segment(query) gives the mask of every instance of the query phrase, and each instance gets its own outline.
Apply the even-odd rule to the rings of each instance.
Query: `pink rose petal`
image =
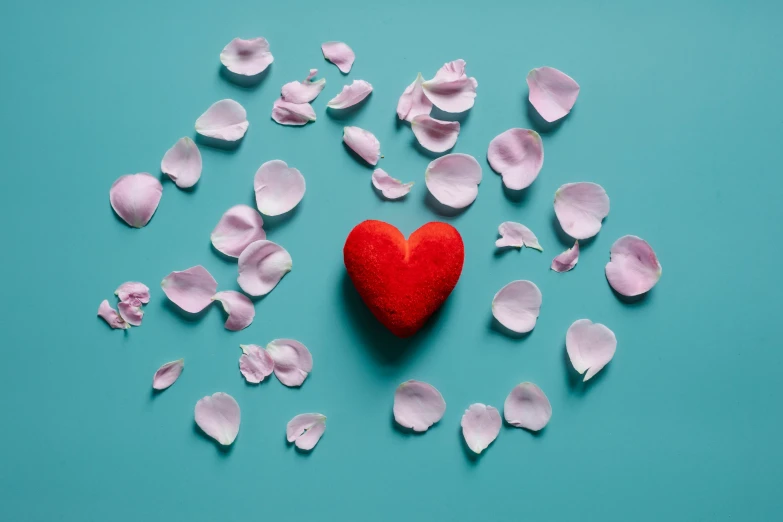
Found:
[[[506,131],[497,136],[490,142],[487,157],[492,168],[502,176],[503,183],[508,189],[519,190],[529,187],[537,177],[542,167],[544,159],[543,143],[539,134],[531,129],[514,128]]]
[[[288,442],[294,442],[297,448],[308,451],[313,449],[318,442],[325,431],[326,417],[319,413],[307,413],[298,415],[289,421],[286,428],[286,433]]]
[[[473,106],[476,95],[477,82],[475,78],[468,78],[465,72],[465,60],[459,59],[445,64],[436,74],[434,78],[423,82],[422,87],[424,93],[431,102],[443,111],[451,113],[458,113],[468,110]]]
[[[310,103],[293,103],[280,98],[274,101],[271,118],[280,125],[299,126],[304,125],[310,122],[316,121],[316,115],[314,110]]]
[[[268,216],[277,216],[290,211],[301,201],[305,193],[306,187],[305,179],[299,170],[288,167],[287,163],[281,160],[273,160],[265,163],[256,172],[254,180],[254,187],[257,206],[260,212]]]
[[[604,218],[608,215],[610,207],[609,198],[604,189],[598,184],[586,182],[564,184],[555,192],[554,209],[561,227],[567,234],[576,239],[586,239],[596,235],[600,229]]]
[[[126,302],[134,306],[140,306],[149,302],[150,299],[149,288],[141,282],[126,282],[121,285],[115,290],[115,294],[121,302]]]
[[[612,288],[622,295],[631,297],[642,294],[650,290],[660,279],[662,272],[662,268],[655,253],[649,244],[641,238],[631,235],[626,235],[617,240],[610,249],[610,261],[605,268],[606,276]]]
[[[474,453],[479,454],[491,444],[499,434],[502,422],[499,412],[496,408],[478,403],[469,406],[462,417],[461,424],[464,438],[468,446]]]
[[[232,331],[239,331],[249,326],[252,322],[255,315],[255,310],[252,301],[245,295],[235,291],[223,291],[215,294],[212,298],[213,301],[218,301],[222,304],[224,311],[229,315],[225,323],[225,328]]]
[[[569,113],[576,101],[580,87],[572,78],[558,70],[550,67],[542,67],[531,70],[528,74],[527,81],[529,89],[529,101],[547,122],[553,122],[563,117]]]
[[[260,214],[250,206],[244,205],[236,205],[224,213],[211,235],[211,242],[217,250],[230,257],[238,257],[250,243],[267,238],[263,226],[263,220]]]
[[[342,73],[347,74],[351,69],[355,59],[355,54],[349,46],[343,42],[330,41],[322,44],[321,48],[325,59],[335,64]]]
[[[411,128],[419,143],[425,148],[434,152],[444,152],[455,145],[460,131],[460,123],[455,121],[442,121],[432,118],[428,115],[419,115],[411,120]]]
[[[260,240],[250,244],[239,257],[238,264],[239,277],[237,281],[242,290],[252,296],[259,296],[268,294],[279,282],[285,274],[291,271],[292,261],[290,254],[282,247],[268,240]]]
[[[175,361],[169,362],[161,366],[155,373],[153,379],[153,389],[158,390],[163,390],[171,386],[179,377],[184,367],[184,359],[180,359]]]
[[[615,354],[617,342],[614,332],[602,324],[595,324],[587,319],[581,319],[574,322],[569,328],[566,335],[566,346],[568,355],[575,370],[580,374],[584,374],[584,381],[588,380],[600,371],[605,365],[609,363]]]
[[[128,329],[131,327],[111,306],[107,300],[104,300],[100,303],[97,315],[106,321],[107,324],[113,329]]]
[[[292,339],[275,339],[268,344],[266,348],[268,353],[274,361],[274,372],[279,381],[286,386],[293,387],[301,386],[304,381],[313,367],[313,362],[311,354],[304,344]]]
[[[440,392],[430,384],[414,380],[409,380],[399,385],[395,391],[393,411],[395,421],[400,425],[418,432],[425,432],[435,423],[441,420],[446,408],[446,404]]]
[[[578,261],[579,257],[579,245],[577,240],[572,248],[568,249],[554,258],[551,265],[551,269],[560,273],[569,271],[574,268]]]
[[[431,194],[441,203],[453,208],[463,208],[471,204],[476,199],[478,192],[478,185],[482,179],[482,172],[481,167],[475,158],[467,154],[457,153],[452,153],[436,159],[429,164],[425,172],[425,183]]]
[[[224,99],[215,103],[196,120],[195,129],[201,135],[219,140],[232,142],[240,139],[244,136],[249,124],[247,117],[246,111],[242,105],[231,99]]]
[[[343,140],[345,144],[368,163],[374,166],[377,164],[380,158],[380,144],[377,138],[371,132],[357,127],[349,126],[344,128]]]
[[[317,73],[317,69],[311,69],[307,78],[303,81],[295,81],[287,83],[281,88],[281,97],[284,101],[297,104],[302,104],[312,102],[318,96],[325,86],[326,80],[324,78],[314,81],[311,80]]]
[[[354,80],[352,84],[344,86],[341,92],[327,103],[327,107],[334,109],[343,109],[351,107],[359,103],[367,97],[372,92],[373,88],[371,84],[363,80]]]
[[[233,39],[222,51],[220,57],[221,63],[229,70],[234,73],[246,76],[253,76],[259,74],[265,70],[274,60],[268,41],[262,37],[245,40],[240,38]]]
[[[190,313],[198,313],[211,304],[212,298],[217,289],[217,283],[210,273],[200,264],[183,271],[174,271],[164,278],[161,283],[161,287],[168,298],[182,309]]]
[[[200,178],[202,171],[202,158],[199,149],[193,140],[188,137],[183,137],[175,143],[175,145],[166,152],[161,163],[161,171],[169,176],[179,188],[189,188],[195,185]]]
[[[137,173],[139,174],[123,175],[114,182],[110,190],[110,201],[115,213],[129,225],[135,228],[141,228],[148,224],[159,204],[162,194],[162,186],[159,180],[147,173]]]
[[[399,180],[394,178],[389,175],[382,169],[379,168],[374,170],[372,177],[372,182],[375,188],[381,192],[386,199],[397,199],[403,197],[409,193],[414,182],[403,183]]]
[[[515,387],[506,398],[504,406],[504,415],[506,422],[513,426],[527,429],[531,431],[538,431],[544,428],[551,418],[552,412],[551,404],[542,390],[536,385],[530,382],[523,382]]]
[[[401,96],[398,103],[397,110],[398,118],[402,120],[411,121],[417,116],[431,113],[432,103],[425,95],[422,88],[423,78],[420,72],[415,81],[409,85]]]
[[[266,350],[256,345],[239,345],[243,351],[243,355],[240,356],[239,363],[240,370],[246,381],[255,384],[262,382],[265,378],[273,372],[274,368],[274,361]]]
[[[138,307],[126,302],[120,302],[118,305],[118,310],[121,317],[129,324],[133,326],[139,326],[141,325],[144,313],[139,305]]]
[[[202,431],[222,445],[230,445],[234,442],[239,430],[241,415],[239,406],[233,397],[223,392],[217,392],[211,396],[207,396],[198,401],[195,407],[195,421]]]
[[[519,223],[507,221],[501,224],[498,229],[501,238],[497,239],[495,244],[497,248],[506,247],[525,247],[543,251],[543,249],[540,245],[536,236],[529,228]]]
[[[535,326],[539,314],[542,301],[542,294],[535,284],[526,280],[517,280],[506,285],[494,296],[492,304],[493,315],[501,324],[513,332],[520,333],[530,332]]]

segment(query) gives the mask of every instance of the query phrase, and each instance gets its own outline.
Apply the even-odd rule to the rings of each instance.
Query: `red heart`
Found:
[[[379,321],[398,337],[409,337],[418,331],[426,321],[444,302],[458,282],[464,262],[464,246],[459,232],[453,226],[439,222],[433,222],[426,224],[411,234],[408,241],[397,228],[385,222],[370,220],[358,224],[348,235],[344,248],[344,261],[348,274],[364,302]]]

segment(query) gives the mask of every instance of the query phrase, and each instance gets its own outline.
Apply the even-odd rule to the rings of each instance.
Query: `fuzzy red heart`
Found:
[[[459,280],[464,262],[464,246],[459,232],[453,226],[439,222],[433,222],[426,224],[411,234],[408,241],[397,228],[385,222],[369,220],[358,224],[348,235],[344,248],[344,261],[348,274],[364,302],[378,320],[398,337],[408,337],[416,333],[448,297]]]

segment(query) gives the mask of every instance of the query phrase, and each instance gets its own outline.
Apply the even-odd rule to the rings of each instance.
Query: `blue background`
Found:
[[[4,521],[429,520],[771,520],[783,506],[779,490],[783,477],[779,326],[781,190],[780,148],[783,137],[781,3],[753,1],[565,2],[283,2],[281,1],[4,2],[0,8],[0,168],[3,235],[0,358],[0,518]],[[308,194],[293,215],[267,224],[269,238],[290,250],[295,268],[270,295],[258,302],[255,322],[242,333],[227,332],[218,306],[191,322],[166,302],[158,283],[167,273],[203,263],[225,289],[236,289],[236,265],[212,252],[208,236],[223,212],[235,203],[253,204],[252,177],[263,161],[280,158],[303,172]],[[442,310],[424,330],[408,341],[396,340],[371,318],[343,273],[342,244],[351,227],[368,218],[386,220],[408,234],[429,220],[447,220],[460,230],[467,250],[462,279]],[[477,201],[463,213],[443,217],[428,199],[422,175],[431,157],[416,148],[410,130],[395,120],[397,98],[419,71],[430,78],[444,62],[463,57],[479,83],[476,106],[466,115],[455,151],[473,154],[485,169]],[[204,173],[194,192],[184,192],[165,180],[161,205],[148,227],[135,231],[115,218],[108,201],[109,186],[122,174],[147,171],[158,175],[161,157],[211,103],[230,96],[246,106],[251,124],[243,143],[235,152],[203,147]],[[476,401],[500,407],[512,386],[533,380],[548,394],[555,413],[540,436],[507,427],[479,460],[466,454],[458,427],[463,410]],[[571,274],[549,272],[551,258],[566,248],[553,223],[552,197],[558,185],[574,181],[597,181],[611,196],[611,213]],[[264,344],[276,337],[295,337],[311,348],[315,368],[301,389],[287,389],[274,379],[257,386],[246,385],[237,368],[240,343]],[[520,197],[504,193],[500,179],[485,162],[488,142],[509,127],[541,129],[547,158],[538,180]],[[628,233],[648,239],[663,265],[663,277],[647,298],[628,304],[614,296],[602,273],[613,241]],[[616,358],[586,387],[577,382],[564,355],[565,331],[574,320],[586,317],[611,327],[619,341]],[[538,65],[557,66],[581,83],[576,109],[560,124],[542,130],[528,108],[525,74]],[[391,414],[394,387],[410,378],[428,381],[440,389],[449,406],[441,422],[421,437],[394,429]],[[514,279],[531,279],[543,290],[543,308],[535,330],[525,338],[512,338],[494,328],[489,305],[496,290]],[[344,150],[340,132],[347,123],[372,130],[382,142],[384,170],[416,185],[405,201],[382,202],[370,187],[370,170]],[[276,62],[256,87],[239,87],[222,76],[218,53],[233,36],[269,38]],[[219,390],[232,394],[243,408],[240,434],[231,451],[220,451],[194,427],[193,408],[198,399]],[[303,77],[316,66],[328,83],[314,104],[319,120],[303,128],[280,127],[269,116],[282,84]],[[146,282],[153,292],[142,326],[126,333],[110,330],[95,314],[99,303],[126,279]],[[328,415],[327,433],[309,456],[285,444],[284,425],[293,415],[310,410]],[[494,252],[497,225],[506,220],[523,222],[537,234],[545,251]],[[325,103],[354,78],[369,80],[376,89],[364,106],[345,115],[327,115]],[[322,58],[320,43],[334,39],[349,42],[358,58],[347,78]],[[185,371],[175,386],[153,398],[150,379],[160,364],[184,356]]]

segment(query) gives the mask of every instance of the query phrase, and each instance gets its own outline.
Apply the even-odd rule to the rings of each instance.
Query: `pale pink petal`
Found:
[[[504,402],[504,415],[506,422],[513,426],[527,429],[531,431],[538,431],[544,428],[551,418],[552,410],[550,402],[542,390],[536,385],[530,382],[523,382],[515,387],[510,393]]]
[[[402,183],[400,180],[394,178],[389,175],[382,169],[379,168],[374,170],[372,177],[372,182],[375,188],[381,192],[386,199],[398,199],[408,194],[415,182]]]
[[[161,287],[168,298],[182,309],[190,313],[197,313],[209,306],[217,289],[217,283],[210,273],[200,264],[183,271],[174,271],[164,278],[161,283]]]
[[[464,438],[468,446],[474,453],[479,454],[491,444],[499,434],[502,422],[499,412],[496,408],[479,403],[476,403],[469,406],[462,417],[461,424]]]
[[[402,120],[412,121],[417,116],[425,114],[430,114],[432,107],[432,102],[425,95],[422,88],[423,78],[420,72],[415,81],[407,87],[398,102],[397,111],[398,118]]]
[[[539,315],[542,302],[542,294],[536,285],[530,281],[524,280],[517,280],[506,285],[494,296],[492,304],[493,316],[504,326],[515,333],[524,333],[529,332],[534,328]]]
[[[344,86],[341,92],[327,103],[327,107],[334,109],[343,109],[354,106],[362,101],[372,92],[373,88],[371,84],[363,80],[354,80],[352,84]]]
[[[319,413],[308,413],[298,415],[289,421],[286,428],[286,433],[288,442],[294,442],[299,449],[308,451],[313,449],[325,431],[326,417]]]
[[[199,149],[193,140],[188,137],[183,137],[175,143],[175,145],[166,152],[161,162],[161,171],[169,176],[179,188],[188,188],[194,186],[200,178],[202,171],[202,158]]]
[[[244,353],[240,356],[239,363],[240,371],[248,383],[256,384],[261,382],[274,371],[274,361],[266,350],[256,345],[239,345]]]
[[[444,152],[455,145],[460,131],[460,123],[455,121],[443,121],[432,118],[428,115],[419,115],[411,120],[411,128],[419,143],[425,148],[434,152]]]
[[[207,396],[198,401],[195,407],[195,421],[202,431],[222,445],[229,445],[233,443],[239,431],[241,415],[239,406],[233,397],[223,392],[217,392],[211,396]]]
[[[265,70],[274,60],[268,41],[262,37],[245,40],[238,38],[233,39],[223,50],[220,55],[221,63],[229,70],[237,74],[248,76],[253,76],[259,74]]]
[[[566,335],[566,346],[568,355],[575,370],[580,374],[585,374],[584,381],[588,380],[600,371],[605,365],[609,363],[615,354],[617,342],[614,332],[602,324],[595,324],[587,319],[581,319],[574,322],[569,328]]]
[[[126,302],[134,306],[140,306],[149,302],[150,299],[149,288],[141,282],[126,282],[121,285],[115,290],[115,294],[121,302]]]
[[[282,247],[268,240],[260,240],[250,244],[240,255],[238,261],[238,283],[242,290],[252,296],[260,296],[268,294],[279,282],[285,274],[291,271],[292,261],[290,254]]]
[[[636,296],[647,292],[657,283],[662,273],[662,268],[655,253],[649,244],[641,238],[631,235],[626,235],[617,240],[610,249],[610,261],[605,268],[606,276],[612,288],[619,293],[625,296]]]
[[[215,294],[212,298],[213,301],[218,301],[222,304],[224,311],[229,315],[225,323],[225,328],[232,331],[239,331],[249,326],[252,322],[255,315],[255,310],[252,301],[242,293],[234,291],[223,291]]]
[[[604,218],[608,215],[610,208],[610,200],[604,189],[598,184],[587,182],[564,184],[555,192],[554,209],[561,227],[567,234],[576,239],[586,239],[596,235],[600,229]]]
[[[127,302],[120,302],[118,305],[118,310],[121,317],[129,324],[133,326],[139,326],[141,325],[144,313],[139,306],[135,306]]]
[[[276,376],[284,386],[295,387],[300,386],[304,381],[313,367],[313,362],[311,354],[304,344],[292,339],[275,339],[267,345],[266,350],[274,361],[274,371]]]
[[[344,127],[343,140],[347,146],[353,150],[358,155],[371,165],[375,166],[378,162],[380,158],[380,144],[377,138],[370,132],[361,128],[352,126]]]
[[[502,176],[503,184],[508,188],[514,190],[520,190],[530,186],[537,177],[542,167],[544,159],[543,143],[539,134],[531,129],[514,128],[506,131],[497,136],[490,142],[487,155],[491,167]]]
[[[230,257],[238,257],[250,243],[267,238],[263,226],[263,220],[260,214],[250,206],[244,205],[236,205],[224,213],[211,235],[211,242],[217,250]]]
[[[104,300],[100,303],[97,315],[106,321],[107,324],[113,329],[128,329],[131,327],[111,306],[107,300]]]
[[[281,88],[281,96],[283,100],[291,103],[302,104],[312,102],[318,96],[325,86],[326,80],[324,78],[314,81],[311,80],[317,73],[317,69],[311,69],[307,78],[303,81],[295,81],[287,83]]]
[[[159,180],[147,173],[137,173],[139,174],[123,175],[114,182],[110,190],[110,201],[115,213],[129,225],[135,228],[144,227],[150,220],[158,207],[162,194],[162,186]]]
[[[271,118],[280,125],[299,126],[304,125],[310,122],[316,121],[316,115],[314,110],[310,103],[292,103],[280,98],[274,101]]]
[[[161,366],[155,373],[153,379],[153,389],[158,390],[163,390],[171,386],[179,378],[184,367],[184,359],[180,359],[175,361],[169,362]]]
[[[349,46],[343,42],[330,41],[322,44],[321,48],[325,59],[326,59],[336,65],[342,73],[347,74],[351,69],[355,59],[355,54]]]
[[[469,205],[476,199],[478,192],[478,185],[482,179],[482,170],[477,160],[468,154],[452,153],[436,159],[429,164],[425,172],[425,183],[431,194],[441,203],[453,208],[463,208]]]
[[[446,404],[440,392],[430,384],[414,380],[409,380],[400,384],[395,391],[393,410],[395,421],[402,426],[418,432],[426,431],[443,417],[446,408]]]
[[[529,89],[529,98],[530,102],[547,122],[553,122],[563,117],[569,113],[576,101],[580,87],[572,78],[558,70],[550,67],[542,67],[531,70],[528,74],[527,81]]]
[[[288,167],[287,163],[281,160],[273,160],[265,163],[257,170],[254,179],[254,187],[257,206],[260,212],[269,216],[276,216],[292,210],[303,198],[306,188],[305,180],[300,171],[295,168]]]
[[[568,249],[554,258],[551,265],[551,269],[557,272],[567,272],[574,268],[578,261],[579,257],[579,245],[577,240],[572,248]]]
[[[477,82],[475,78],[469,78],[465,73],[465,60],[459,59],[445,64],[436,74],[434,78],[423,82],[422,87],[424,93],[431,102],[443,111],[451,113],[458,113],[468,110],[473,106],[476,95]]]
[[[245,108],[237,102],[231,99],[224,99],[215,103],[196,120],[195,129],[201,135],[219,140],[230,141],[237,141],[243,137],[249,125]]]
[[[495,244],[497,248],[504,247],[525,247],[543,251],[543,249],[540,245],[536,236],[529,228],[519,223],[507,221],[501,224],[498,229],[501,238],[497,239]]]

